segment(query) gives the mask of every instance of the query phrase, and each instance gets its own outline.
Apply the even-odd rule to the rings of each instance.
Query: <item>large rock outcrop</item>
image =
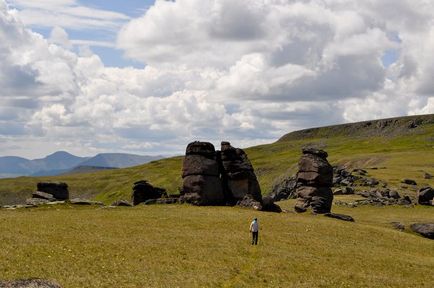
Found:
[[[220,176],[219,164],[217,160],[217,154],[212,143],[195,141],[189,144],[186,149],[186,155],[183,162],[182,172],[183,184],[181,202],[186,202],[198,205],[219,205],[225,202]]]
[[[313,212],[319,214],[330,213],[333,199],[333,194],[331,188],[333,184],[333,169],[327,160],[328,154],[322,150],[310,148],[306,148],[302,150],[303,154],[298,164],[299,168],[297,175],[297,202],[294,209],[298,212],[305,212],[310,206]]]
[[[245,152],[241,149],[232,147],[230,143],[223,141],[221,144],[221,151],[216,151],[213,145],[207,142],[196,142],[189,143],[187,147],[182,170],[183,183],[182,194],[180,198],[180,202],[185,202],[197,205],[236,205],[253,208],[257,210],[280,212],[281,210],[274,202],[271,198],[266,201],[265,205],[262,197],[260,187],[252,165],[249,160]]]
[[[431,205],[431,201],[434,200],[434,189],[430,187],[423,187],[425,188],[421,188],[418,193],[418,203],[421,205]]]

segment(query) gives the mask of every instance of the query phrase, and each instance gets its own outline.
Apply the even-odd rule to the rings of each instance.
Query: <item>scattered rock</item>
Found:
[[[236,205],[241,207],[252,208],[259,211],[262,210],[262,204],[254,199],[249,195],[246,195],[243,199],[238,201],[236,204]]]
[[[70,200],[69,199],[69,203],[75,205],[97,205],[104,206],[104,203],[99,201],[94,201],[87,199],[78,198],[74,198]]]
[[[404,179],[400,182],[408,185],[413,185],[413,186],[417,185],[416,181],[411,179]]]
[[[418,193],[418,203],[421,205],[432,205],[431,202],[434,198],[434,189],[430,187],[423,187],[425,188],[421,188]]]
[[[405,229],[405,225],[399,222],[391,222],[392,227],[397,230],[402,231],[406,230]]]
[[[23,279],[25,280],[4,281],[0,281],[0,287],[3,288],[61,288],[60,284],[54,281],[39,279]]]
[[[331,213],[328,213],[324,214],[324,216],[341,220],[351,222],[355,222],[354,218],[348,215],[343,214]]]
[[[131,203],[126,200],[119,200],[114,202],[109,206],[116,206],[114,207],[120,206],[129,207],[134,206]]]
[[[43,192],[50,194],[56,199],[61,200],[65,200],[69,199],[69,195],[68,186],[66,183],[57,183],[45,182],[41,182],[37,184],[37,190]]]
[[[333,185],[333,168],[328,162],[326,158],[328,155],[326,151],[309,148],[301,150],[303,154],[299,161],[299,170],[297,174],[297,201],[295,207],[295,212],[305,212],[310,206],[313,212],[319,214],[330,213],[333,198],[333,194],[330,187]]]
[[[137,205],[146,201],[150,199],[157,199],[167,195],[166,190],[162,188],[158,188],[153,186],[145,180],[141,180],[134,183],[133,187],[132,198],[132,203],[133,205]]]
[[[425,237],[430,239],[434,239],[434,223],[416,223],[410,225],[411,230]]]
[[[354,189],[350,187],[343,187],[339,188],[333,190],[333,195],[350,195],[354,194]]]

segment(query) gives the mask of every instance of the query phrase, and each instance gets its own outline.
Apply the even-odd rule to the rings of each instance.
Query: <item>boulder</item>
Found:
[[[425,237],[430,239],[434,239],[434,223],[416,223],[410,225],[411,230]]]
[[[404,179],[400,182],[408,185],[413,185],[413,186],[417,185],[416,181],[411,179]]]
[[[52,194],[47,193],[39,191],[37,191],[32,193],[32,198],[39,199],[44,199],[50,201],[54,201],[57,199],[55,198],[54,198]]]
[[[339,188],[333,190],[333,195],[350,195],[354,194],[354,189],[350,187],[343,187]]]
[[[418,203],[421,205],[431,205],[430,201],[434,199],[434,189],[430,187],[423,187],[425,188],[421,188],[418,193]]]
[[[211,159],[215,158],[216,152],[213,143],[196,141],[195,142],[189,143],[186,149],[186,155],[201,155],[207,157]]]
[[[333,169],[326,159],[319,156],[315,154],[306,154],[305,149],[303,152],[304,154],[301,158],[299,162],[299,170],[297,174],[297,182],[301,183],[308,186],[333,186]]]
[[[295,176],[290,176],[292,177],[286,177],[282,179],[281,179],[273,184],[271,193],[270,194],[274,201],[279,201],[289,199],[296,198],[296,187],[297,181]]]
[[[187,176],[195,175],[214,176],[219,176],[219,166],[216,159],[211,159],[201,155],[188,155],[184,158],[183,165],[182,176],[183,178]]]
[[[150,199],[157,199],[162,197],[163,196],[167,196],[166,190],[165,189],[152,186],[151,184],[144,180],[134,182],[132,196],[132,201],[133,205],[137,205]]]
[[[273,198],[269,196],[266,196],[262,198],[262,211],[273,212],[279,213],[283,211],[282,210],[278,205],[274,203],[274,199]]]
[[[61,200],[65,200],[69,199],[69,195],[68,186],[66,183],[57,183],[45,182],[41,182],[37,184],[37,190],[41,192],[44,192],[50,194],[56,199]]]
[[[434,176],[426,172],[424,174],[424,179],[432,179],[433,177]]]
[[[0,281],[0,287],[3,288],[61,288],[60,284],[54,281],[47,280],[41,279],[25,279],[21,280],[5,281]]]
[[[109,206],[120,206],[129,207],[134,206],[131,203],[126,200],[119,200],[114,202]]]
[[[175,204],[180,202],[180,199],[178,198],[161,198],[159,199],[152,199],[148,200],[142,204],[146,205],[161,204]]]
[[[331,213],[325,213],[324,216],[340,220],[351,222],[355,222],[354,218],[348,215],[343,214]]]

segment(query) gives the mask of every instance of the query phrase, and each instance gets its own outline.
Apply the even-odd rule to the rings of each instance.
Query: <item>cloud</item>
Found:
[[[127,15],[120,13],[101,9],[91,8],[81,5],[75,0],[9,0],[10,4],[19,9],[19,15],[21,20],[27,25],[42,27],[53,27],[53,23],[58,26],[65,28],[80,30],[83,29],[92,29],[115,30],[119,28],[124,22],[130,19]]]
[[[247,1],[203,0],[158,1],[138,18],[129,20],[119,31],[116,45],[129,57],[145,64],[143,69],[105,67],[98,56],[84,46],[78,54],[70,50],[71,45],[105,46],[110,43],[88,43],[70,39],[65,29],[85,26],[84,21],[96,21],[92,28],[109,21],[115,26],[106,26],[111,29],[126,19],[122,16],[110,13],[92,17],[91,11],[78,9],[77,0],[16,1],[12,2],[36,13],[51,8],[59,15],[68,14],[75,22],[71,24],[60,22],[48,40],[27,28],[28,22],[20,22],[26,14],[9,9],[0,1],[0,112],[1,125],[7,128],[0,129],[0,150],[28,154],[63,149],[82,154],[110,151],[163,154],[180,153],[191,140],[209,140],[216,144],[221,140],[229,140],[237,146],[246,146],[273,141],[291,130],[337,123],[411,114],[434,113],[434,85],[429,76],[434,73],[434,41],[433,4],[423,1],[290,0],[251,0]],[[383,56],[391,50],[396,51],[396,56],[391,63],[382,63]],[[25,152],[27,147],[35,147],[35,143],[43,148]],[[84,11],[83,18],[78,11]]]

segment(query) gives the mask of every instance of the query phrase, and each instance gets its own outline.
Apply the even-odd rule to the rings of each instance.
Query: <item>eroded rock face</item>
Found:
[[[150,199],[157,199],[162,197],[163,196],[167,196],[166,190],[161,188],[155,187],[150,184],[147,181],[144,180],[140,181],[134,182],[132,196],[132,201],[133,205],[137,205],[146,201]]]
[[[260,187],[256,176],[254,172],[253,167],[246,154],[242,149],[232,147],[229,142],[222,142],[220,155],[222,171],[222,178],[226,199],[230,201],[233,199],[235,201],[240,201],[248,194],[254,201],[262,202],[262,197]]]
[[[310,206],[314,213],[322,214],[331,212],[333,198],[333,194],[330,187],[333,185],[333,169],[327,160],[328,155],[325,151],[317,149],[308,148],[302,150],[303,154],[299,162],[299,170],[297,174],[297,187],[296,192],[298,198],[294,209],[298,212],[305,212]]]
[[[220,170],[216,152],[213,144],[206,142],[201,142],[197,141],[189,144],[186,149],[186,155],[184,159],[182,171],[183,183],[181,202],[186,202],[198,205],[219,205],[224,203],[225,198],[223,192],[220,176]]]

